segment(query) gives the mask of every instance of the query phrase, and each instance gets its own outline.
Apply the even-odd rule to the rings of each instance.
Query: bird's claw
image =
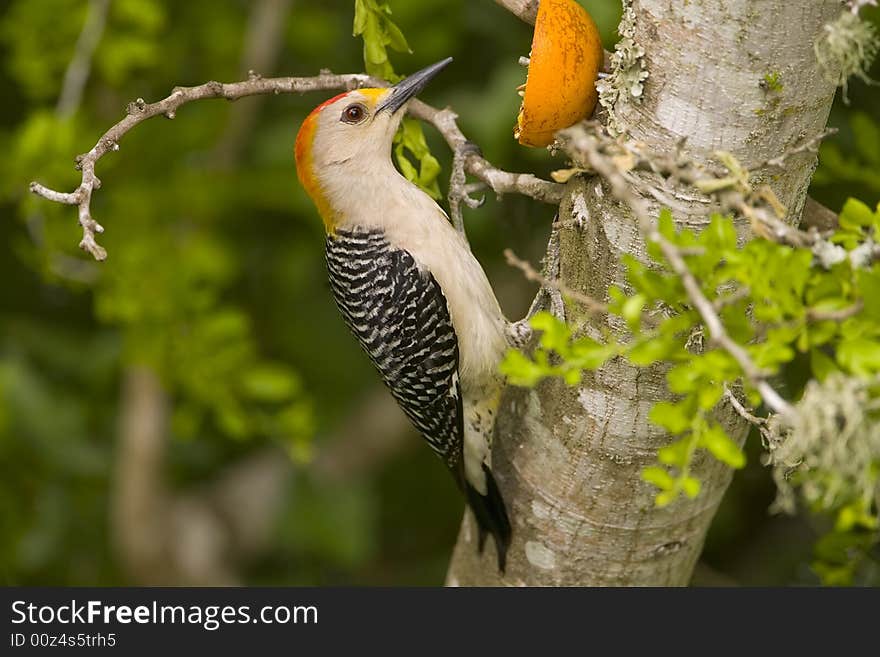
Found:
[[[519,349],[524,349],[531,341],[534,331],[530,323],[530,316],[525,317],[527,318],[514,322],[508,322],[505,328],[506,337],[509,345],[514,348]]]
[[[464,234],[464,223],[461,210],[462,203],[469,208],[476,209],[484,203],[485,197],[477,199],[470,197],[471,192],[482,189],[482,185],[472,186],[467,184],[465,166],[467,158],[471,155],[481,155],[481,151],[477,145],[469,141],[465,141],[455,149],[452,166],[448,199],[452,221],[458,231]]]

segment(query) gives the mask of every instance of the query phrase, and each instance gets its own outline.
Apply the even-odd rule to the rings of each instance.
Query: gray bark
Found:
[[[693,471],[704,483],[700,496],[659,509],[653,505],[654,488],[640,480],[641,469],[656,462],[656,451],[672,439],[646,420],[652,403],[668,398],[662,367],[638,369],[616,360],[572,387],[553,379],[532,390],[507,389],[496,429],[493,465],[512,518],[514,533],[505,576],[498,575],[492,549],[477,555],[475,529],[469,514],[465,516],[448,575],[450,585],[687,585],[707,531],[732,475],[727,467],[704,455],[698,456]],[[644,51],[644,64],[649,74],[640,103],[625,95],[612,110],[614,121],[657,153],[670,150],[685,136],[690,156],[706,162],[717,149],[731,152],[749,169],[823,130],[835,90],[823,77],[813,54],[813,43],[825,24],[842,9],[839,0],[635,0],[632,4],[634,20],[625,26]],[[621,256],[628,252],[644,259],[644,244],[631,212],[613,199],[600,180],[573,179],[561,207],[561,277],[568,286],[602,299],[609,284],[622,282]],[[756,175],[770,184],[796,222],[803,207],[816,156],[806,153],[788,159],[785,170],[757,170]],[[707,223],[711,206],[691,191],[675,189],[678,224],[699,228]],[[718,409],[718,418],[734,437],[744,438],[746,427],[728,406]],[[783,88],[771,91],[761,85],[765,75],[776,73]]]

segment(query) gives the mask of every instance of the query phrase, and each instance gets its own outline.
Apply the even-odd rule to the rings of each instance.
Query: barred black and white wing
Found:
[[[463,412],[458,377],[458,342],[443,292],[430,272],[422,271],[409,252],[392,247],[381,232],[341,232],[327,238],[326,253],[330,282],[336,302],[349,327],[370,358],[398,403],[435,452],[443,459],[456,476],[460,477],[463,434]]]
[[[504,571],[507,551],[511,541],[511,527],[503,499],[491,472],[484,462],[479,464],[485,478],[485,492],[481,493],[466,477],[463,457],[464,423],[463,403],[459,382],[459,345],[443,291],[431,273],[420,269],[410,252],[392,247],[380,231],[339,231],[327,239],[326,252],[330,283],[337,304],[349,327],[378,370],[383,380],[403,410],[432,448],[445,462],[474,512],[479,531],[478,547],[482,551],[487,533],[494,536],[500,571]]]

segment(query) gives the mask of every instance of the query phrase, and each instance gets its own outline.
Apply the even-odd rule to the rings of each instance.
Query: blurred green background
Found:
[[[0,265],[0,584],[440,584],[456,534],[463,506],[450,478],[409,427],[338,316],[325,281],[322,226],[296,179],[291,148],[302,117],[328,94],[198,102],[181,108],[174,122],[156,118],[134,129],[96,168],[104,183],[91,204],[110,258],[100,266],[75,248],[81,236],[73,210],[28,194],[30,179],[67,192],[79,184],[72,157],[88,150],[133,99],[158,100],[176,86],[242,79],[250,68],[266,76],[362,71],[361,41],[352,38],[352,0],[111,0],[82,93],[58,100],[87,15],[101,0],[21,0],[0,3],[0,123],[3,240]],[[488,0],[391,0],[391,7],[414,52],[391,55],[396,70],[406,74],[451,54],[457,61],[422,95],[428,102],[455,107],[463,131],[500,167],[545,175],[561,165],[543,150],[521,148],[511,136],[524,74],[516,59],[528,52],[531,29]],[[813,541],[824,529],[821,519],[768,517],[774,489],[752,440],[750,466],[738,475],[709,536],[694,583],[787,584],[816,582],[809,568]],[[880,89],[853,82],[848,106],[837,101],[830,122],[842,131],[824,150],[812,195],[836,210],[848,195],[875,204],[880,198]],[[537,263],[549,232],[553,209],[515,196],[466,212],[469,235],[509,317],[522,317],[535,288],[503,264],[503,247]],[[611,49],[620,8],[616,0],[585,1]],[[426,127],[429,143],[448,173],[450,154],[437,134]]]

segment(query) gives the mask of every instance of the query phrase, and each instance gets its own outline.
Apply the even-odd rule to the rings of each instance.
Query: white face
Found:
[[[361,175],[364,169],[382,161],[389,161],[392,142],[404,112],[402,108],[395,112],[384,110],[376,111],[391,92],[385,89],[368,89],[350,92],[322,109],[317,119],[318,125],[312,147],[312,156],[315,168],[323,176]]]

